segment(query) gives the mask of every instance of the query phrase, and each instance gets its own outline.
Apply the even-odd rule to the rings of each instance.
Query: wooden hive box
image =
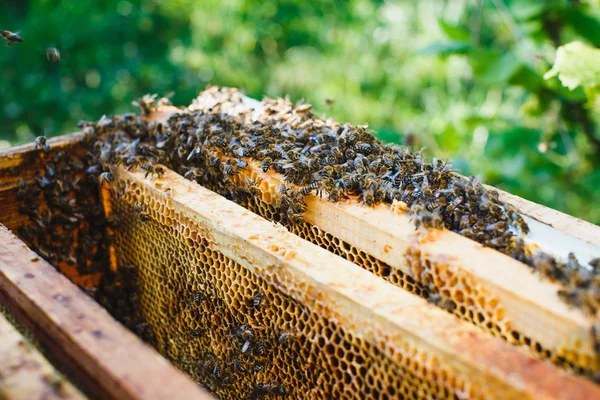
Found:
[[[51,242],[53,251],[44,253],[43,239],[23,227],[60,207],[60,201],[38,193],[36,212],[23,210],[23,202],[32,200],[20,182],[43,186],[49,163],[57,170],[65,163],[61,150],[79,160],[90,156],[86,135],[79,133],[51,140],[48,152],[27,145],[0,153],[0,222],[53,263],[41,259],[6,229],[0,231],[5,246],[0,251],[0,299],[20,324],[30,331],[61,368],[77,380],[87,396],[102,398],[209,398],[193,381],[198,381],[219,398],[590,398],[600,398],[600,388],[575,372],[591,375],[599,369],[591,332],[593,319],[559,301],[556,284],[538,279],[524,264],[451,232],[440,231],[424,240],[415,237],[414,226],[403,209],[381,205],[371,209],[352,199],[333,203],[309,194],[303,223],[286,227],[276,222],[282,177],[273,172],[265,172],[253,161],[235,177],[240,186],[246,178],[261,179],[258,193],[240,206],[193,182],[166,168],[163,176],[147,176],[146,170],[113,166],[114,181],[102,183],[79,180],[77,186],[90,186],[91,200],[75,196],[69,206],[84,204],[97,212],[76,212],[73,243]],[[130,265],[136,267],[135,314],[143,320],[138,331],[162,356],[125,329],[76,285],[93,293],[106,276],[128,270]],[[502,194],[545,226],[560,225],[560,229],[540,227],[532,232],[541,248],[552,246],[556,237],[569,237],[569,251],[596,255],[599,228]],[[224,91],[209,90],[193,103],[193,109],[221,104],[224,112],[239,113],[250,107],[255,115],[261,111],[258,104]],[[107,231],[87,249],[87,263],[70,260],[61,253],[84,257],[76,251],[86,238],[80,232]],[[440,297],[457,303],[452,314],[421,297],[433,285]],[[147,118],[162,122],[176,110],[164,107]],[[99,209],[110,223],[97,226]],[[121,299],[98,299],[105,304],[118,304]],[[190,380],[170,366],[165,359],[188,375]],[[63,173],[81,176],[83,169]],[[131,328],[131,320],[120,320]]]

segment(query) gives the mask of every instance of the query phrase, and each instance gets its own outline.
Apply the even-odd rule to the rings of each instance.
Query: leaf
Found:
[[[547,5],[543,1],[531,0],[522,0],[518,1],[515,1],[510,4],[510,10],[516,19],[522,21],[532,19],[540,16],[545,9]]]
[[[462,27],[453,26],[446,22],[442,18],[438,22],[440,27],[449,39],[456,41],[461,41],[466,42],[470,40],[470,34],[468,30]]]
[[[600,110],[600,49],[593,48],[581,42],[576,41],[558,48],[554,65],[551,70],[544,75],[544,79],[548,79],[557,76],[563,85],[572,90],[580,86],[584,88],[589,101],[589,105],[595,109]]]
[[[460,41],[452,41],[443,43],[437,42],[432,43],[419,50],[418,53],[424,55],[440,55],[459,54],[463,54],[467,52],[472,46],[468,43]]]
[[[523,64],[513,52],[506,52],[498,58],[490,63],[481,73],[480,78],[485,82],[491,84],[506,84],[516,73]]]
[[[568,10],[565,19],[578,34],[596,46],[600,46],[600,21],[595,17],[589,15],[580,10]]]
[[[511,78],[510,81],[511,84],[524,87],[530,92],[537,92],[543,84],[543,78],[536,72],[528,66],[524,65],[517,69]]]

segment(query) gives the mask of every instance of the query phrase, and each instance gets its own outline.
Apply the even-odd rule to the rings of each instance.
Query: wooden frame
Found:
[[[71,400],[85,398],[72,384],[60,375],[55,369],[9,321],[6,317],[0,313],[0,398],[9,400],[30,398],[54,400],[60,399]]]
[[[545,362],[533,359],[503,342],[451,316],[424,300],[384,281],[354,264],[296,236],[280,226],[271,223],[241,207],[167,169],[162,178],[144,177],[144,171],[131,172],[119,167],[114,170],[117,179],[110,185],[123,184],[129,188],[131,207],[144,199],[153,203],[178,226],[178,220],[191,221],[189,237],[204,236],[212,243],[213,249],[232,259],[246,268],[253,274],[264,276],[276,275],[277,288],[309,308],[317,307],[348,329],[380,348],[398,364],[403,360],[390,354],[404,354],[407,348],[414,350],[420,360],[435,359],[433,364],[426,363],[422,368],[431,369],[433,375],[455,374],[457,385],[472,390],[473,397],[522,398],[588,398],[600,395],[600,388],[587,380],[575,377]],[[302,282],[301,290],[294,286]],[[195,225],[201,230],[195,232]]]

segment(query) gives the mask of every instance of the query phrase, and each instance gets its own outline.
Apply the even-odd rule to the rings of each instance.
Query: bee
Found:
[[[145,211],[145,207],[143,203],[139,203],[134,206],[134,210],[138,215],[141,221],[144,222],[148,221],[150,218],[149,214]]]
[[[300,188],[300,193],[302,196],[306,196],[310,194],[312,191],[317,190],[320,186],[321,185],[317,182],[314,182],[309,185],[304,187],[301,190]]]
[[[600,257],[596,257],[598,258],[595,258],[590,261],[589,260],[589,264],[595,272],[599,272],[600,270]]]
[[[35,140],[35,149],[40,148],[47,152],[49,148],[49,146],[47,143],[47,138],[44,136],[38,136]]]
[[[232,333],[236,337],[242,341],[252,341],[255,337],[253,329],[249,326],[245,324],[242,324],[234,329]]]
[[[330,106],[334,104],[335,100],[330,98],[326,98],[324,101],[325,105]]]
[[[133,105],[140,108],[142,115],[148,115],[152,113],[156,109],[158,105],[156,99],[158,94],[149,95],[151,94],[146,94],[140,98],[136,101],[132,102]]]
[[[261,292],[258,292],[251,300],[250,298],[250,306],[254,308],[255,309],[260,309],[263,305],[265,295]]]
[[[187,162],[196,158],[200,158],[201,152],[202,152],[202,148],[201,144],[198,143],[192,150],[187,157]]]
[[[193,298],[194,302],[199,303],[208,300],[208,296],[203,292],[196,292],[195,294],[194,292]]]
[[[231,361],[231,365],[232,365],[235,372],[241,373],[245,373],[247,370],[244,364],[240,359],[239,356],[236,355],[232,357]]]
[[[312,105],[310,104],[303,104],[296,107],[295,110],[298,113],[307,113],[311,111],[312,107]]]
[[[263,172],[267,172],[269,169],[273,161],[270,157],[266,157],[268,158],[263,159],[261,163],[261,167],[263,171]]]
[[[271,395],[279,397],[287,396],[287,391],[286,387],[282,384],[266,383],[259,383],[253,390],[251,397],[255,399],[266,396]]]
[[[265,346],[262,341],[256,341],[252,346],[252,350],[254,354],[258,356],[262,356],[264,355],[266,351]]]
[[[231,176],[235,175],[236,171],[235,170],[231,165],[227,164],[223,164],[223,173],[227,176]]]
[[[148,323],[146,322],[143,322],[136,324],[135,329],[137,335],[143,340],[147,342],[151,340],[154,336],[153,330],[152,326]]]
[[[191,332],[191,336],[195,338],[199,337],[203,334],[203,330],[201,329],[196,329]]]
[[[155,173],[161,179],[165,172],[163,168],[159,166],[155,167],[149,164],[143,164],[139,167],[146,171],[144,178],[147,178],[149,174],[152,177]]]
[[[260,185],[261,181],[260,179],[256,179],[246,178],[245,181],[245,188],[250,194],[254,196],[258,196],[261,194],[261,190],[258,186]]]
[[[600,323],[596,322],[593,326],[592,324],[591,333],[593,343],[593,347],[594,351],[596,354],[600,354]]]
[[[227,147],[227,143],[221,138],[218,138],[214,140],[214,144],[218,147],[222,148],[226,148]]]
[[[55,47],[51,47],[51,48],[46,49],[46,54],[48,61],[49,61],[54,64],[59,63],[61,58],[59,50]]]
[[[254,364],[254,370],[255,372],[259,372],[263,370],[264,368],[264,363],[260,362],[261,361],[256,361]]]
[[[364,204],[368,206],[372,206],[375,204],[375,200],[374,191],[368,190],[365,191],[364,190],[361,196],[361,199]]]
[[[413,221],[415,225],[416,229],[418,229],[422,226],[428,229],[443,229],[444,225],[443,221],[439,215],[435,213],[428,211],[425,206],[421,205],[413,205],[409,211],[409,216]]]
[[[7,30],[3,30],[1,31],[0,32],[1,36],[6,40],[7,44],[8,47],[12,47],[12,44],[16,42],[18,43],[22,43],[23,41],[22,37],[20,36],[16,33],[11,32]]]
[[[100,174],[100,178],[102,183],[107,182],[113,182],[115,179],[115,175],[111,172],[102,172],[104,173]]]
[[[442,298],[442,296],[436,293],[429,293],[428,298],[427,297],[428,302],[441,308],[451,313],[455,311],[456,307],[456,303],[452,300],[447,298]]]
[[[297,333],[293,331],[281,331],[278,336],[277,340],[279,344],[284,345],[288,344],[294,340],[296,340],[298,337]]]

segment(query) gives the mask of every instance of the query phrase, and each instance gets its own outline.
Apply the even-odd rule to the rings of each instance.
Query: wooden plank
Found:
[[[558,363],[566,363],[591,372],[600,370],[600,360],[593,349],[591,333],[592,320],[578,310],[569,308],[558,296],[559,285],[548,281],[543,281],[525,265],[507,256],[450,232],[431,236],[425,242],[417,238],[407,212],[383,205],[373,208],[362,206],[352,199],[335,203],[310,195],[306,200],[308,206],[304,218],[307,222],[363,251],[381,261],[421,282],[424,274],[443,284],[438,289],[458,305],[454,313],[514,343],[527,345],[536,353],[551,357]],[[239,94],[231,98],[218,92],[209,90],[201,94],[193,103],[193,109],[206,109],[219,103],[222,111],[232,114],[245,113],[248,119],[260,117],[261,107],[255,103],[246,106]],[[279,202],[278,190],[284,177],[273,172],[264,173],[258,164],[250,160],[248,168],[240,172],[241,180],[245,177],[262,180],[263,199],[275,205]],[[163,121],[177,109],[164,107],[154,118]],[[458,280],[470,295],[466,297],[464,291],[447,285]]]
[[[0,240],[3,244],[0,248],[0,289],[2,304],[9,309],[22,325],[33,333],[54,358],[68,364],[70,370],[100,398],[129,399],[155,399],[176,398],[207,399],[212,398],[196,384],[171,366],[151,348],[122,326],[86,294],[29,249],[4,227],[0,225]]]
[[[424,300],[384,281],[354,264],[298,237],[239,206],[169,170],[160,178],[144,178],[144,171],[132,172],[119,167],[115,169],[116,179],[113,183],[116,195],[123,194],[130,207],[143,202],[147,207],[146,212],[166,225],[179,227],[191,249],[193,241],[208,241],[210,248],[240,264],[251,274],[257,274],[309,309],[316,309],[350,332],[383,352],[392,362],[386,373],[402,370],[402,366],[423,360],[436,360],[424,363],[421,377],[446,376],[438,380],[447,382],[452,394],[475,398],[600,398],[600,388],[587,380],[575,377],[545,362],[533,358],[501,341],[451,316]],[[239,287],[232,283],[229,287]]]
[[[533,202],[501,190],[486,185],[487,187],[498,191],[500,195],[500,199],[505,202],[514,206],[519,212],[556,230],[567,234],[596,246],[600,246],[600,227],[589,222],[583,220]],[[600,257],[600,254],[595,255]]]
[[[46,399],[50,400],[61,399],[83,399],[87,398],[59,373],[54,368],[18,331],[4,316],[0,314],[0,398],[9,400],[30,399]]]

